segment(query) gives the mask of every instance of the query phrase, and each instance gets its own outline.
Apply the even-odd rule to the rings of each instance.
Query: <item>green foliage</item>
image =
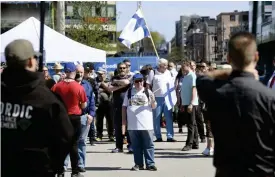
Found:
[[[66,35],[72,39],[81,43],[98,49],[107,50],[111,50],[113,49],[110,45],[109,37],[114,34],[108,30],[108,25],[113,23],[111,19],[106,17],[106,12],[101,11],[106,10],[106,2],[90,1],[74,1],[70,2],[73,6],[73,14],[71,14],[71,21],[74,21],[70,25],[70,27],[66,28]]]
[[[184,57],[183,53],[180,47],[175,47],[171,49],[171,53],[169,54],[168,59],[169,61],[173,61],[175,63],[181,63],[179,62],[183,61]]]

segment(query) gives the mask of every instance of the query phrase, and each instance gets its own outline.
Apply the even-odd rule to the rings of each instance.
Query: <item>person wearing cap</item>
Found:
[[[156,103],[154,95],[151,91],[143,86],[144,82],[143,75],[138,73],[133,76],[133,82],[134,86],[129,88],[124,97],[122,108],[122,130],[124,135],[126,131],[126,124],[127,128],[132,143],[131,145],[133,149],[134,159],[135,164],[131,169],[135,171],[144,169],[144,157],[145,161],[146,169],[152,171],[156,171],[157,169],[155,165],[154,156],[154,151],[153,134],[154,130],[153,123],[153,114],[152,110],[156,108]]]
[[[108,88],[109,80],[107,79],[106,72],[101,66],[97,71],[97,76],[95,80],[96,89],[95,93],[96,93],[95,99],[96,97],[97,112],[96,110],[97,119],[96,123],[97,131],[97,141],[102,141],[103,135],[103,122],[105,116],[107,123],[107,128],[108,136],[110,141],[114,141],[114,133],[113,123],[112,110],[111,93]],[[105,111],[108,110],[110,111]]]
[[[66,74],[66,78],[62,81],[59,82],[53,86],[52,91],[59,95],[63,101],[67,109],[67,112],[70,118],[72,124],[74,128],[74,136],[73,143],[70,150],[70,158],[71,162],[72,172],[71,176],[74,177],[79,177],[84,176],[79,173],[80,171],[78,165],[79,161],[78,154],[78,143],[81,133],[81,120],[82,110],[86,108],[87,106],[87,96],[83,87],[79,83],[75,81],[76,73],[76,67],[74,63],[65,63],[64,70]],[[64,168],[62,163],[62,167],[60,167],[58,174],[60,177],[64,176]]]
[[[95,105],[94,94],[93,89],[89,82],[83,78],[84,74],[84,69],[82,65],[77,65],[76,68],[76,75],[75,79],[80,85],[84,87],[85,92],[87,96],[87,106],[83,111],[82,109],[81,122],[81,134],[80,138],[78,142],[78,149],[79,161],[78,165],[80,173],[81,172],[85,172],[86,152],[86,141],[90,126],[95,117]],[[67,168],[69,160],[69,155],[68,155],[65,161],[64,165],[67,170]]]
[[[53,76],[53,80],[57,83],[63,79],[61,79],[62,77],[62,72],[61,71],[65,68],[58,62],[56,62],[53,68],[55,72],[55,74]]]
[[[2,91],[1,103],[1,176],[6,177],[13,177],[17,176],[24,177],[54,177],[59,166],[63,164],[65,158],[69,151],[73,136],[73,128],[62,102],[45,86],[43,74],[36,72],[37,68],[37,58],[40,54],[35,52],[30,41],[22,39],[18,39],[13,41],[6,46],[5,51],[5,55],[7,63],[7,67],[3,72],[1,76],[1,93]]]

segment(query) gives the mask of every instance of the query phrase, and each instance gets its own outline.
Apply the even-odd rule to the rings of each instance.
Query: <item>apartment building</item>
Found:
[[[182,53],[185,54],[186,54],[186,39],[187,41],[186,37],[187,33],[186,32],[190,23],[190,17],[188,16],[180,16],[180,20],[178,21],[176,21],[175,26],[175,30],[176,32],[175,37],[175,41],[176,47],[178,47],[180,48]]]
[[[236,32],[241,31],[247,31],[248,29],[248,11],[242,11],[240,12],[236,10],[233,12],[224,12],[220,13],[217,17],[217,35],[218,55],[218,60],[221,61],[226,61],[227,53],[227,46],[230,36]]]
[[[272,62],[272,61],[275,57],[275,25],[275,1],[258,1],[257,4],[257,9],[258,13],[257,14],[256,31],[256,35],[260,59],[258,63],[258,67],[263,71],[264,71],[267,76],[268,79],[273,72],[274,68]],[[253,1],[249,2],[249,31],[252,32],[252,21]]]
[[[40,1],[1,1],[1,34],[11,29],[31,17],[36,17],[34,18],[40,19]],[[51,26],[51,2],[46,1],[45,6],[46,6],[45,11],[45,24],[49,26]]]

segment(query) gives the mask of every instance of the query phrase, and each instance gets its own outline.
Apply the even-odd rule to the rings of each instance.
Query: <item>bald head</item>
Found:
[[[247,67],[251,64],[253,63],[257,63],[258,59],[257,45],[256,42],[255,38],[251,33],[245,32],[241,32],[232,36],[229,41],[228,46],[228,58],[229,64],[230,62],[233,67],[233,68],[242,70]]]
[[[76,71],[79,72],[83,72],[84,74],[84,67],[81,65],[77,65],[76,67]]]
[[[81,82],[83,78],[84,74],[84,67],[81,65],[77,65],[76,68],[76,73],[75,80],[79,82]]]

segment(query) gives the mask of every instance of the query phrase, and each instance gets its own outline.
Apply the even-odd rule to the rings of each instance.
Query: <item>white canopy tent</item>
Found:
[[[77,61],[84,62],[106,62],[106,52],[102,50],[97,49],[84,45],[73,40],[57,32],[49,27],[45,25],[44,28],[44,42],[45,60],[47,63],[60,62],[73,62]],[[8,31],[4,33],[0,36],[1,44],[1,52],[3,56],[5,48],[11,41],[18,39],[26,39],[32,42],[35,50],[39,51],[40,27],[40,21],[33,17],[30,18]]]

